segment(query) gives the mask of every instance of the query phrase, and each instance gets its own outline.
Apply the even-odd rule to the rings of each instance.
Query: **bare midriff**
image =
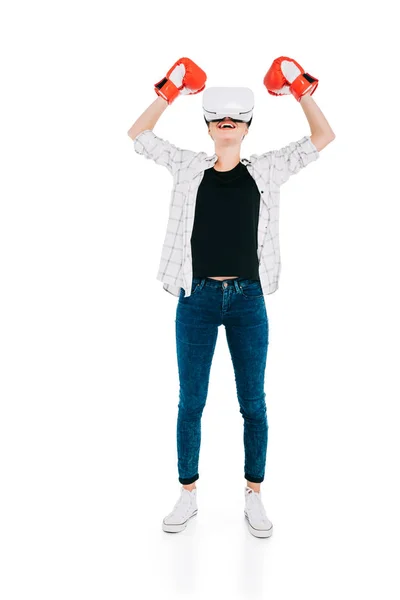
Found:
[[[209,278],[222,281],[222,280],[229,279],[237,278],[239,276],[229,276],[225,277],[207,277]]]

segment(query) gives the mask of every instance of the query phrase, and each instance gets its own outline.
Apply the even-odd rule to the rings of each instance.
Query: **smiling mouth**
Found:
[[[235,129],[236,127],[231,123],[223,123],[218,125],[218,128],[223,129]]]

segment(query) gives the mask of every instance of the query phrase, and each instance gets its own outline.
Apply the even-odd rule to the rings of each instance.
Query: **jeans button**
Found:
[[[228,283],[226,282],[224,282],[223,285],[225,288],[227,287]]]

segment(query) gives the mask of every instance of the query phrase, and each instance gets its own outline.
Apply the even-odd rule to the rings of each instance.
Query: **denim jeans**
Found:
[[[193,277],[191,295],[185,298],[181,287],[176,313],[176,345],[180,387],[177,423],[177,446],[179,483],[190,484],[199,478],[198,468],[201,438],[201,419],[208,392],[210,370],[220,324],[225,326],[227,341],[233,365],[239,409],[243,419],[244,465],[244,477],[249,481],[258,483],[264,481],[268,434],[267,410],[265,401],[264,382],[268,344],[268,321],[262,288],[260,281],[242,278],[215,280],[208,277],[200,278]]]

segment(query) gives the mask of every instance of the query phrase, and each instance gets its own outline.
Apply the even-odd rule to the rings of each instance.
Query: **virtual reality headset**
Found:
[[[235,122],[246,122],[249,126],[252,119],[254,104],[254,94],[250,88],[246,87],[208,87],[204,90],[202,98],[203,113],[206,123],[220,121],[225,117],[229,117]]]

